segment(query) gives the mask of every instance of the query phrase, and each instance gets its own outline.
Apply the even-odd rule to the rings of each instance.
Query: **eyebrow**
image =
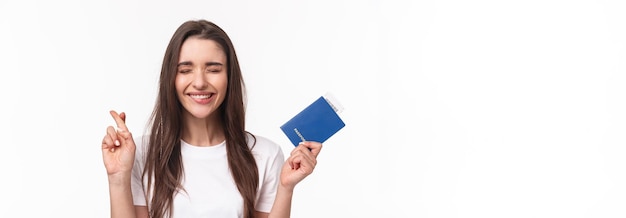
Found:
[[[181,62],[177,64],[177,67],[184,66],[191,66],[193,65],[191,61],[183,61],[185,62]],[[222,66],[223,64],[219,62],[207,62],[206,61],[205,66],[213,66],[217,65],[218,66]]]

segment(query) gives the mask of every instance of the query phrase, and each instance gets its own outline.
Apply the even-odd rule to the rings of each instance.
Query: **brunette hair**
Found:
[[[174,33],[169,43],[164,56],[159,82],[159,88],[155,106],[151,115],[149,125],[150,133],[142,181],[147,179],[146,196],[150,217],[160,218],[172,214],[173,197],[178,192],[182,190],[181,179],[183,172],[181,153],[181,140],[183,124],[182,113],[184,109],[181,104],[176,94],[175,81],[181,47],[185,40],[191,37],[196,37],[213,41],[220,45],[227,57],[227,69],[228,79],[227,92],[224,100],[217,111],[220,115],[224,130],[228,162],[230,170],[244,203],[244,217],[253,218],[255,197],[259,182],[258,169],[250,148],[247,143],[247,134],[249,134],[245,129],[245,87],[240,68],[233,44],[223,29],[211,22],[204,20],[191,20],[183,23]]]

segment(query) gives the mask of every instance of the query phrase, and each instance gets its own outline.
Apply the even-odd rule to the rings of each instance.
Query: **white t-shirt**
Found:
[[[184,171],[182,181],[182,187],[186,190],[175,194],[173,205],[173,218],[200,217],[243,217],[243,200],[231,175],[227,160],[225,141],[218,145],[206,147],[193,146],[181,140],[181,152]],[[256,135],[256,143],[252,149],[252,153],[256,161],[259,173],[259,185],[255,205],[255,210],[268,213],[272,207],[275,197],[281,169],[284,162],[284,155],[279,145],[266,138]],[[146,206],[147,179],[141,182],[141,175],[143,171],[148,137],[146,136],[144,141],[140,138],[135,139],[136,147],[135,163],[132,171],[131,184],[134,205]],[[248,133],[248,140],[250,148],[255,141]]]

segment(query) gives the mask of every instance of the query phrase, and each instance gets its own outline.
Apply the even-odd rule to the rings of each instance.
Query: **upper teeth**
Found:
[[[193,98],[208,98],[211,96],[209,95],[189,95]]]

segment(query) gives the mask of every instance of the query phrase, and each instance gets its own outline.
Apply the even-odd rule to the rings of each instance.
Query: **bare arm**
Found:
[[[104,164],[107,171],[109,183],[110,207],[112,218],[137,218],[135,217],[147,218],[148,214],[147,207],[143,206],[134,206],[133,202],[131,186],[131,175],[135,152],[135,144],[132,137],[125,124],[126,117],[125,113],[118,114],[114,111],[110,111],[111,116],[113,117],[117,125],[117,130],[110,125],[107,129],[107,133],[102,142],[102,151]]]
[[[135,208],[133,204],[132,194],[130,183],[130,177],[126,178],[111,178],[110,176],[109,181],[110,207],[111,218],[137,218]]]
[[[317,163],[316,158],[322,148],[322,144],[318,142],[312,142],[311,141],[302,143],[292,151],[290,157],[286,160],[281,172],[279,185],[274,203],[269,214],[258,214],[257,218],[259,217],[264,218],[289,218],[291,213],[292,199],[295,186],[306,177],[312,173]]]

